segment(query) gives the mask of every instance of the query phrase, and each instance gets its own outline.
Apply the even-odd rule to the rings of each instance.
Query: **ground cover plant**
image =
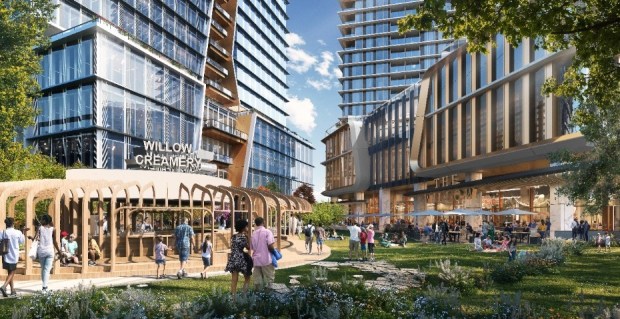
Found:
[[[322,271],[319,276],[326,276],[329,284],[317,283],[313,278],[318,276],[316,267],[311,265],[276,270],[276,282],[288,284],[290,274],[302,275],[300,287],[285,295],[253,293],[245,297],[240,296],[234,304],[229,295],[229,276],[219,276],[204,280],[192,279],[159,281],[146,288],[131,288],[123,287],[56,293],[50,296],[36,295],[16,300],[0,299],[0,318],[31,318],[160,318],[243,318],[255,315],[264,318],[455,318],[620,318],[620,308],[614,306],[620,304],[620,248],[614,247],[611,253],[597,253],[596,248],[588,247],[575,254],[555,240],[544,246],[519,245],[519,250],[530,251],[527,255],[537,257],[523,260],[518,263],[507,263],[507,253],[487,253],[471,252],[466,244],[441,245],[413,243],[405,247],[377,248],[377,259],[387,261],[401,268],[416,268],[427,274],[424,287],[398,292],[369,289],[361,282],[352,280],[352,276],[361,272],[352,267],[340,267],[336,270]],[[493,272],[504,267],[522,267],[524,271],[521,280],[505,282],[494,279]],[[346,241],[327,241],[332,249],[331,261],[344,261],[347,254]],[[460,278],[455,272],[456,265],[468,272],[467,278]],[[66,300],[84,300],[79,308]],[[362,273],[367,281],[375,279],[377,275]],[[560,257],[558,250],[565,252]]]

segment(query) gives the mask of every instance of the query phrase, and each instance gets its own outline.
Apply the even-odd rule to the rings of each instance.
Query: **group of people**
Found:
[[[571,223],[570,228],[571,226],[572,239],[575,240],[580,240],[589,241],[589,237],[590,225],[587,220],[583,220],[579,221],[577,220],[579,219],[575,218],[574,219]]]
[[[374,253],[375,243],[374,239],[375,233],[373,223],[365,226],[360,226],[356,221],[347,227],[350,235],[349,240],[349,259],[352,260],[354,259],[362,261],[368,260],[373,261],[375,260],[375,251]]]
[[[3,269],[7,270],[8,275],[4,283],[0,288],[0,292],[5,298],[9,295],[7,292],[7,285],[10,289],[11,295],[16,295],[13,279],[16,271],[19,258],[19,247],[25,243],[26,238],[39,243],[36,246],[36,259],[38,259],[41,267],[42,291],[47,291],[51,271],[55,258],[61,259],[61,263],[65,264],[70,262],[79,263],[78,245],[74,234],[69,235],[66,231],[61,231],[61,246],[54,240],[55,236],[55,229],[50,215],[44,214],[37,219],[39,224],[35,232],[35,236],[26,236],[25,233],[31,229],[23,226],[20,230],[15,229],[15,219],[11,217],[7,217],[4,221],[6,228],[0,236],[0,239],[7,241],[7,251],[2,257]],[[101,252],[95,240],[91,237],[89,241],[89,264],[95,265],[95,260],[100,259]]]
[[[312,220],[310,220],[303,229],[303,232],[305,240],[305,252],[311,255],[313,247],[313,241],[316,240],[317,247],[317,251],[318,255],[321,255],[323,250],[323,243],[326,238],[326,232],[321,223],[318,224],[318,227],[315,227],[312,222]]]
[[[512,236],[505,235],[496,241],[494,241],[492,237],[488,236],[488,235],[483,238],[481,233],[476,233],[474,240],[474,244],[473,251],[478,251],[508,252],[509,256],[509,261],[512,261],[516,259],[517,245],[517,241],[516,237]]]
[[[244,220],[237,220],[234,225],[236,232],[231,239],[231,251],[225,269],[232,274],[231,291],[234,300],[236,297],[237,287],[240,273],[244,277],[243,290],[247,294],[251,278],[254,277],[254,284],[257,290],[267,287],[271,287],[275,278],[275,267],[272,256],[279,256],[274,245],[275,241],[272,231],[264,227],[264,218],[258,217],[253,221],[256,227],[252,233],[251,237],[249,236],[250,228],[249,223]],[[252,255],[248,254],[251,250]]]

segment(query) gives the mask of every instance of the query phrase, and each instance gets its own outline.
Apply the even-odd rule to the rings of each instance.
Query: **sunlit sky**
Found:
[[[340,85],[338,78],[341,74],[338,68],[340,60],[336,52],[341,49],[337,39],[340,35],[337,27],[340,22],[338,15],[340,8],[338,0],[291,0],[287,9],[289,17],[287,41],[289,45],[287,52],[290,61],[288,67],[289,72],[288,83],[290,88],[288,92],[289,102],[286,110],[290,115],[287,121],[288,127],[294,130],[301,136],[310,140],[315,148],[313,159],[314,170],[313,181],[316,199],[320,201],[328,198],[318,195],[325,189],[325,168],[320,164],[325,158],[325,149],[321,139],[325,137],[325,131],[335,124],[341,113],[339,106],[340,98],[338,92]]]

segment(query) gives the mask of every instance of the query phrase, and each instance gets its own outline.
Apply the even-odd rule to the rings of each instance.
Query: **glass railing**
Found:
[[[420,52],[419,50],[415,50],[413,51],[396,52],[392,52],[390,56],[391,59],[405,58],[410,57],[416,57],[420,56]]]
[[[232,21],[232,19],[229,13],[225,11],[226,10],[217,3],[215,3],[215,7],[218,11],[219,12],[229,20]]]
[[[211,20],[212,25],[226,37],[228,36],[228,32],[218,23],[214,20]]]
[[[226,55],[229,55],[228,51],[215,41],[211,39],[209,42],[209,44],[216,48],[220,51]]]
[[[232,97],[232,92],[229,90],[225,88],[220,84],[212,80],[208,79],[207,81],[206,79],[206,84],[207,84],[213,87],[226,94],[227,96]]]
[[[420,69],[419,63],[414,65],[410,65],[396,66],[391,67],[390,70],[391,73],[400,72],[415,71]]]
[[[214,153],[214,160],[224,163],[231,164],[233,163],[233,161],[231,157],[220,154]]]
[[[248,139],[248,135],[245,133],[238,130],[233,127],[220,122],[213,119],[205,119],[204,126],[207,127],[212,127],[240,138],[246,140]]]
[[[228,70],[221,66],[220,64],[209,57],[206,58],[206,59],[209,64],[217,69],[221,72],[225,74],[227,77],[228,73]]]
[[[410,44],[414,44],[421,41],[419,36],[417,37],[397,38],[394,39],[394,38],[390,40],[390,45]]]

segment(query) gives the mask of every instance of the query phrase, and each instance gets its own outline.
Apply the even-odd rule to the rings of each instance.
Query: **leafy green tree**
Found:
[[[345,211],[344,207],[342,205],[326,202],[320,202],[314,204],[312,213],[303,216],[305,221],[312,220],[314,225],[322,224],[328,226],[340,221],[344,219]]]
[[[312,187],[305,183],[300,186],[294,191],[293,196],[302,198],[307,200],[310,204],[314,204],[316,201],[313,192],[314,192]]]
[[[276,182],[272,180],[270,180],[264,187],[268,189],[269,191],[277,193],[281,193],[281,189],[280,188]]]
[[[416,14],[407,16],[399,21],[399,31],[404,32],[411,29],[426,30],[434,28],[443,32],[445,37],[468,39],[468,50],[475,52],[484,52],[494,36],[500,32],[514,46],[523,38],[535,38],[537,46],[553,52],[573,47],[577,51],[573,63],[564,75],[564,81],[560,83],[554,79],[548,79],[545,85],[545,92],[572,98],[579,103],[572,120],[593,147],[593,151],[586,154],[572,154],[565,152],[554,156],[553,160],[572,166],[572,173],[565,174],[568,182],[560,191],[573,200],[579,199],[586,202],[586,212],[597,213],[608,204],[609,199],[619,196],[620,171],[617,165],[612,165],[620,156],[619,131],[620,107],[620,69],[619,65],[620,43],[620,0],[545,1],[541,0],[521,1],[497,0],[451,0],[448,7],[445,0],[426,0]]]
[[[64,170],[57,164],[45,157],[31,153],[29,149],[24,147],[19,140],[23,128],[33,125],[36,113],[33,103],[34,99],[40,94],[40,89],[36,80],[36,76],[40,71],[40,58],[32,48],[45,47],[48,43],[48,39],[44,34],[53,12],[54,6],[49,0],[4,0],[0,6],[0,124],[0,158],[0,181],[56,177],[64,177]]]

